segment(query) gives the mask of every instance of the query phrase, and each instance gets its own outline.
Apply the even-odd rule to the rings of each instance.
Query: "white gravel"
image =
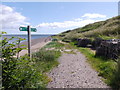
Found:
[[[97,72],[91,68],[91,67],[86,61],[86,59],[84,55],[79,52],[76,52],[76,54],[71,54],[63,53],[63,54],[59,59],[60,64],[55,68],[48,74],[52,79],[52,81],[48,84],[47,88],[108,88],[110,87],[106,85],[101,79],[101,77],[99,77]]]

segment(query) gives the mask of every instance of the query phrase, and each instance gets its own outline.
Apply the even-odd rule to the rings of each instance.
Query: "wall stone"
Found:
[[[96,56],[103,56],[107,58],[113,59],[117,59],[119,57],[120,53],[120,39],[111,39],[113,40],[108,40],[102,41],[100,45],[96,50]]]
[[[77,46],[80,47],[85,47],[89,44],[91,44],[91,40],[89,39],[77,39],[77,43],[78,41]]]

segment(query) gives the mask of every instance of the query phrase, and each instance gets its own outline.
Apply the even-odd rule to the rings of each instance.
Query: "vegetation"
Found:
[[[31,60],[28,56],[29,55],[23,55],[25,56],[18,57],[19,52],[26,48],[20,48],[20,42],[24,39],[18,38],[17,39],[19,40],[10,43],[9,41],[15,38],[16,37],[13,37],[9,39],[7,38],[3,38],[3,40],[1,40],[2,56],[1,54],[2,70],[2,88],[5,89],[17,89],[22,88],[20,89],[27,88],[37,88],[37,89],[41,88],[45,88],[47,84],[51,79],[47,77],[47,75],[45,73],[52,69],[54,67],[58,65],[57,58],[62,54],[58,51],[53,51],[55,50],[49,51],[44,50],[46,49],[41,49],[37,52],[33,53],[32,58]]]
[[[112,81],[111,85],[116,88],[116,87],[120,89],[120,59],[118,59],[116,67],[115,72],[113,75],[112,79],[110,80]]]
[[[49,43],[43,48],[57,48],[55,49],[59,48],[59,49],[63,47],[65,45],[61,43],[60,43],[57,41],[53,41]]]
[[[114,17],[105,21],[96,22],[92,24],[89,24],[83,27],[74,29],[75,30],[69,30],[60,34],[59,34],[54,37],[62,40],[65,41],[70,41],[74,39],[75,38],[88,38],[93,40],[94,39],[97,37],[99,38],[99,37],[103,39],[119,39],[120,35],[120,27],[119,29],[120,25],[119,27],[120,23],[120,16],[115,16],[117,17]]]

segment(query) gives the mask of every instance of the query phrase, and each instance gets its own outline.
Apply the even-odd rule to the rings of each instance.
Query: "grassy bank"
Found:
[[[61,43],[60,43],[57,41],[53,41],[51,42],[44,47],[45,48],[51,48],[60,49],[65,45]]]
[[[83,27],[79,27],[75,29],[66,31],[59,34],[54,37],[62,40],[65,41],[72,41],[73,39],[84,38],[88,38],[92,40],[94,40],[97,36],[97,38],[101,38],[106,40],[109,39],[119,39],[120,35],[120,27],[119,29],[120,21],[120,16],[116,16],[116,17],[111,18],[104,21],[101,21],[86,25]]]

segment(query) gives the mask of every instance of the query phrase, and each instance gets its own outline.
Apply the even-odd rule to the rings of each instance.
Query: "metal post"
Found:
[[[31,30],[30,26],[27,27],[28,35],[28,55],[30,58],[31,60]]]

